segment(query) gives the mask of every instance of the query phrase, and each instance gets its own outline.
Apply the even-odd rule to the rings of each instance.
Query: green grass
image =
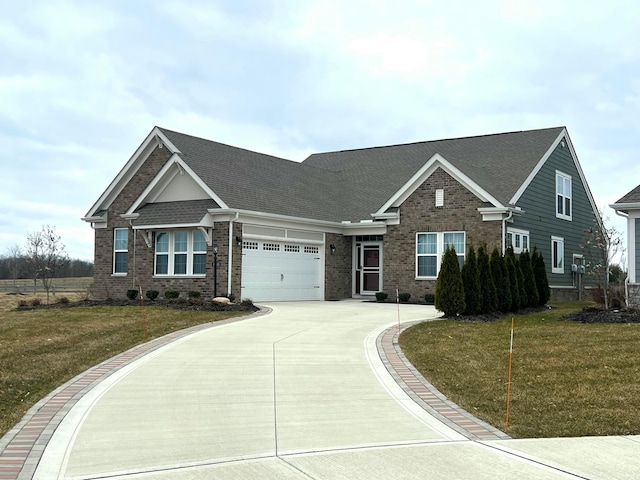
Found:
[[[160,307],[145,307],[147,330],[146,335],[141,309],[137,307],[119,307],[106,306],[22,311],[9,311],[0,313],[0,437],[15,425],[32,405],[56,388],[85,370],[134,346],[169,333],[199,324],[217,321],[231,317],[246,314],[245,312],[217,312],[170,310]]]
[[[579,309],[582,305],[574,303],[557,305],[555,309],[533,314],[515,316],[515,322],[509,426],[506,430],[506,415],[511,317],[492,322],[476,322],[445,320],[420,324],[402,333],[399,343],[410,362],[437,388],[450,399],[471,413],[516,438],[635,434],[640,433],[640,324],[586,324],[558,320],[562,315]]]

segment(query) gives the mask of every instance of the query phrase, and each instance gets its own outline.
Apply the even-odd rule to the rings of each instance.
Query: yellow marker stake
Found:
[[[508,429],[509,421],[510,404],[511,394],[511,385],[512,363],[513,348],[514,326],[514,317],[512,317],[511,332],[510,348],[509,357],[508,383],[507,401],[506,418],[506,425],[505,430]]]

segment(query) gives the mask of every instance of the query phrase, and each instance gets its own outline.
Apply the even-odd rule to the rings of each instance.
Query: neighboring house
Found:
[[[627,303],[629,306],[640,307],[640,185],[609,206],[619,214],[627,218],[627,242],[628,264],[627,289]]]
[[[130,288],[189,291],[197,290],[208,296],[229,294],[258,301],[338,299],[371,295],[379,291],[411,293],[413,299],[422,299],[425,293],[434,293],[441,257],[447,245],[454,245],[462,263],[470,245],[487,244],[489,251],[511,244],[517,253],[536,246],[544,257],[553,294],[572,297],[576,291],[571,265],[581,262],[580,244],[584,230],[600,219],[573,147],[564,127],[315,154],[298,163],[155,127],[83,219],[95,228],[95,296],[123,297]]]

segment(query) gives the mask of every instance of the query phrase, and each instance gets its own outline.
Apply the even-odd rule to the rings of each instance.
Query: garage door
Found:
[[[249,298],[255,301],[285,301],[322,300],[323,291],[322,287],[322,267],[321,248],[317,245],[308,245],[295,243],[255,240],[244,240],[243,244],[242,273],[242,298]]]

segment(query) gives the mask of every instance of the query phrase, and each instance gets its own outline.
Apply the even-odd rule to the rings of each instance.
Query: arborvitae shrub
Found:
[[[462,267],[461,274],[464,288],[465,302],[466,307],[463,312],[466,315],[474,315],[480,313],[481,309],[481,301],[480,280],[477,259],[474,247],[470,245],[468,254]]]
[[[531,262],[531,256],[528,251],[524,250],[519,257],[519,262],[524,280],[524,285],[527,297],[527,307],[536,307],[539,303],[539,297],[534,273]]]
[[[511,290],[508,275],[506,268],[505,262],[497,246],[492,252],[490,261],[491,269],[497,296],[497,309],[502,312],[506,312],[510,311],[512,303],[511,296]]]
[[[504,260],[511,293],[511,305],[509,309],[510,311],[515,312],[520,308],[520,290],[518,276],[516,268],[515,255],[512,247],[508,247],[505,252]]]
[[[538,305],[543,306],[550,300],[550,292],[545,262],[543,256],[538,251],[536,247],[534,248],[531,261],[538,293],[539,296],[538,301]]]
[[[516,268],[516,272],[518,280],[519,293],[520,297],[520,308],[526,308],[528,305],[528,297],[527,292],[525,288],[524,277],[521,267],[519,257],[516,257],[514,263]]]
[[[447,316],[456,316],[465,311],[465,296],[461,273],[455,248],[448,246],[443,257],[441,266],[436,283],[435,307]]]
[[[480,313],[492,313],[498,311],[496,289],[491,269],[489,256],[487,252],[486,245],[482,245],[478,250],[477,262],[479,273],[480,294],[481,304]]]

